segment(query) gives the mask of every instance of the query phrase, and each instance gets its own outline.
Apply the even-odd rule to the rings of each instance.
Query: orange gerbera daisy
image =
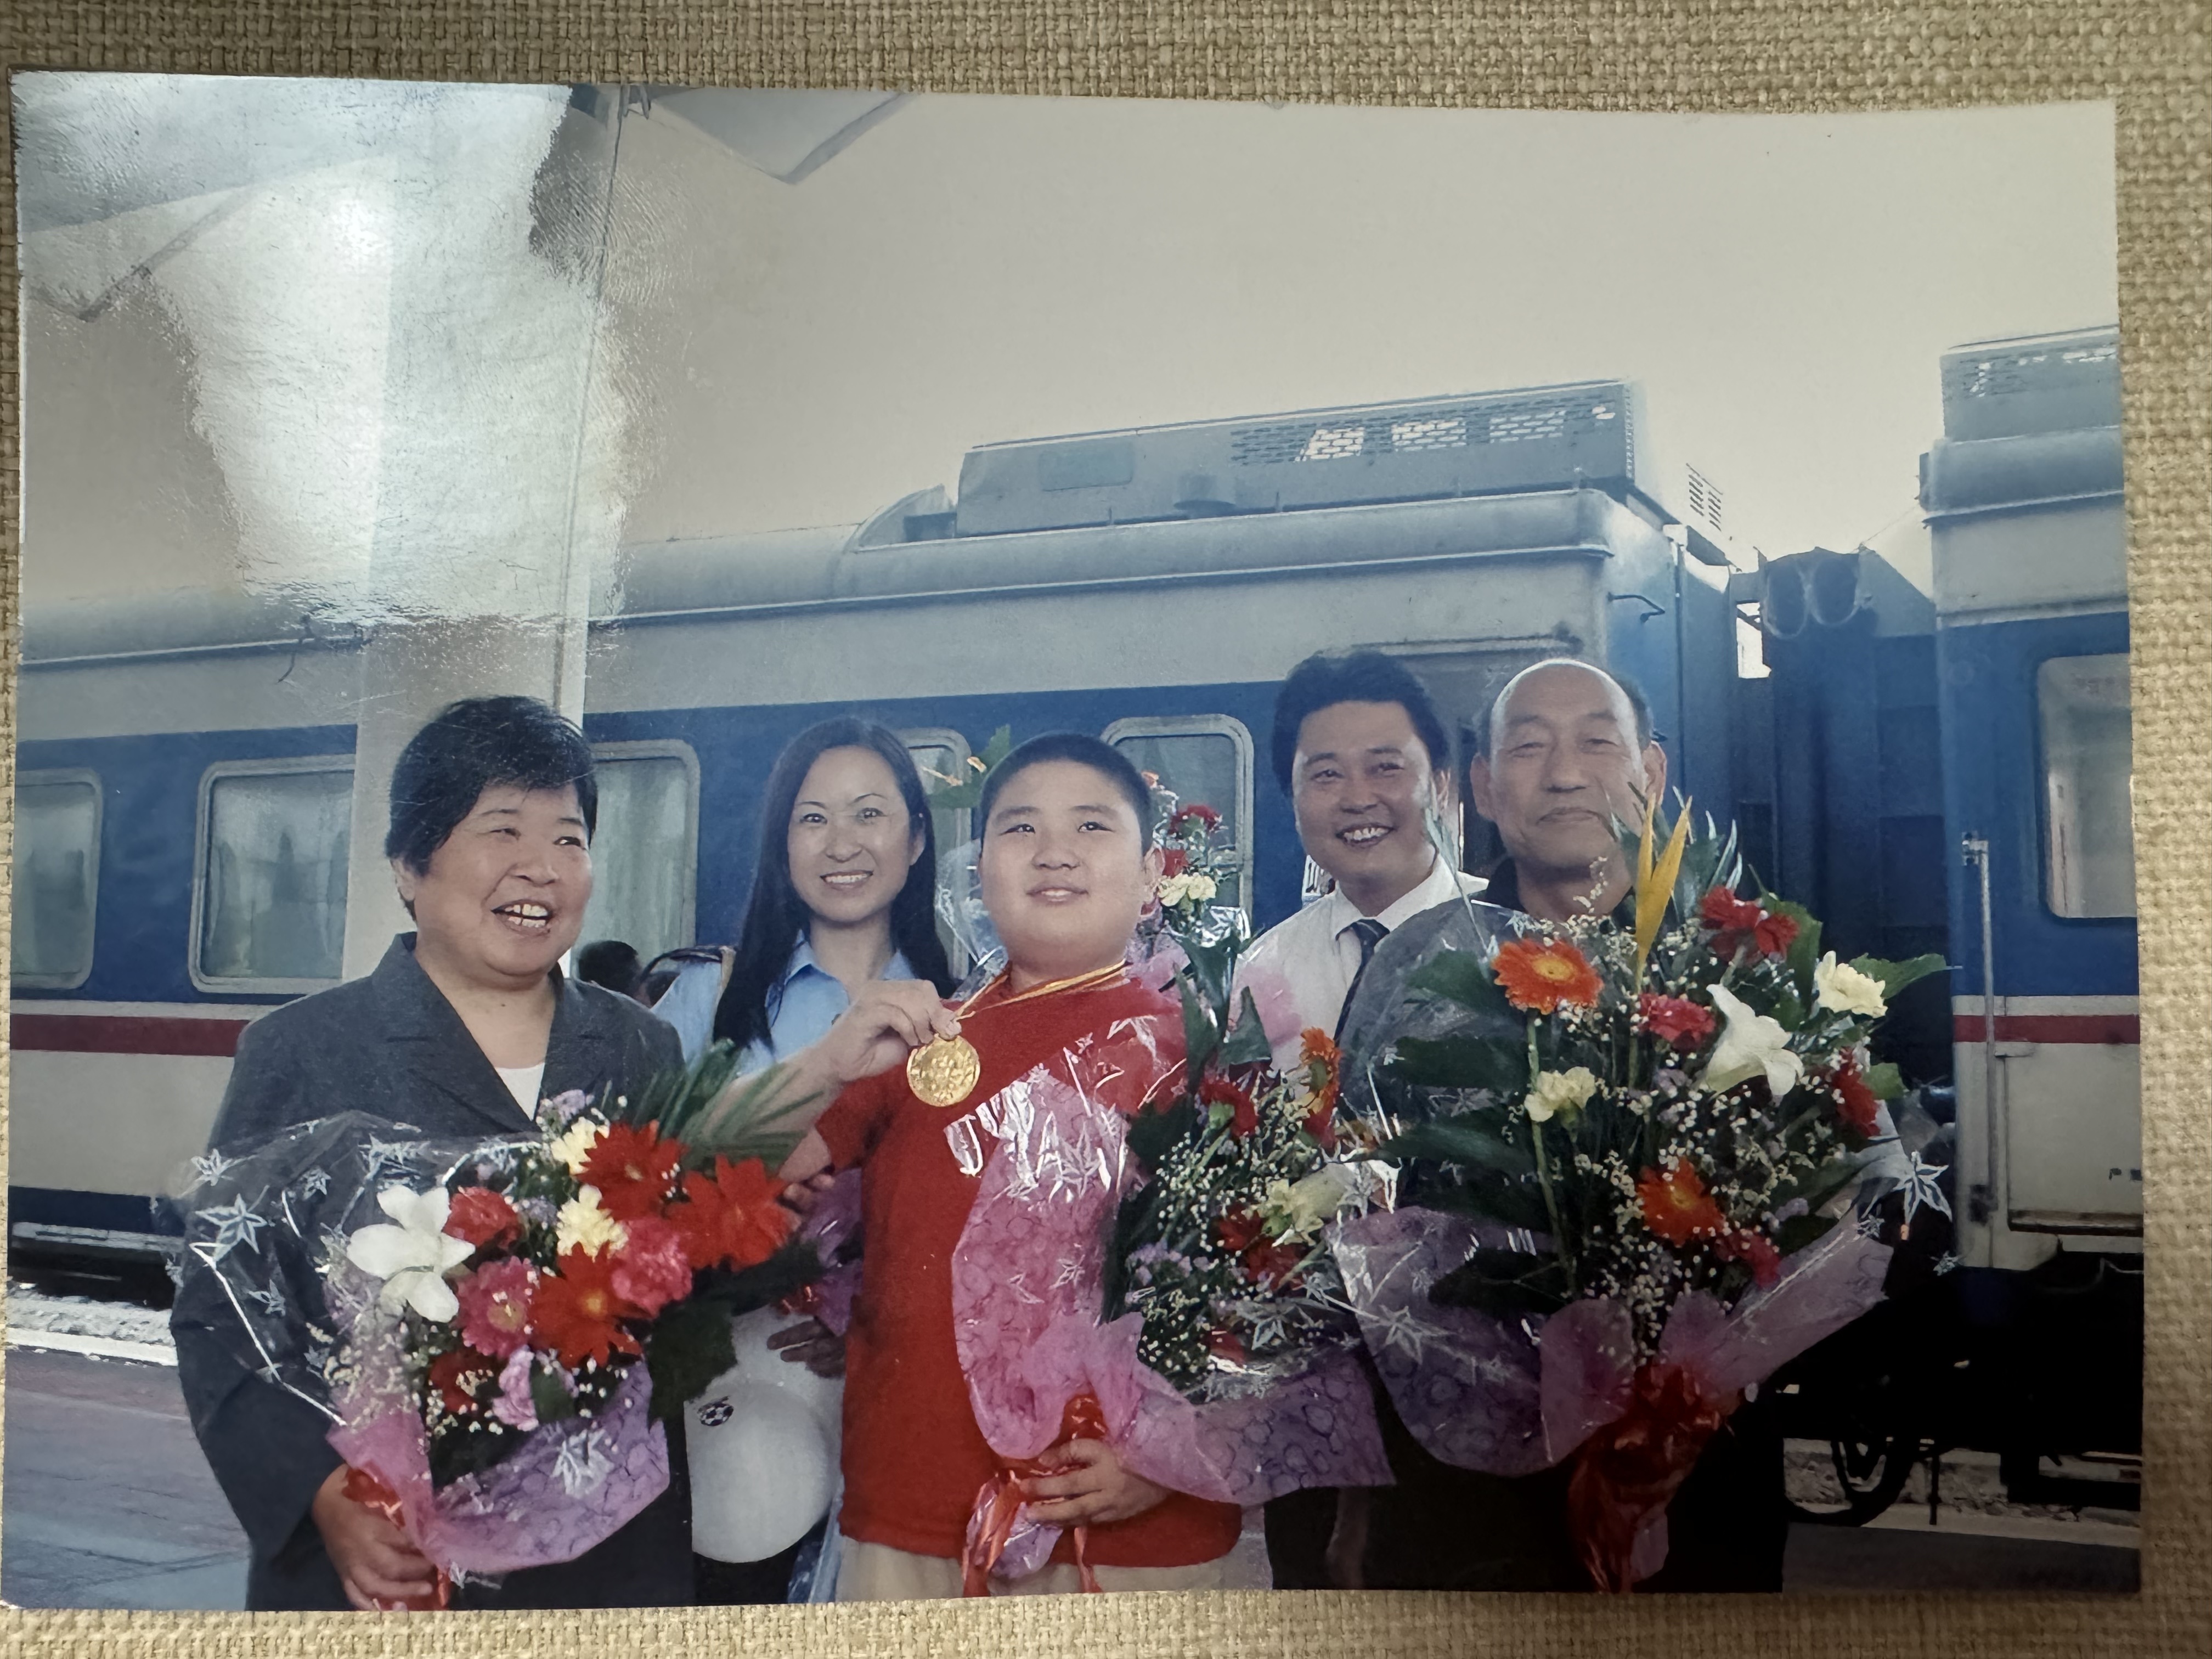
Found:
[[[1656,1236],[1673,1245],[1685,1245],[1698,1238],[1715,1237],[1725,1230],[1725,1219],[1687,1158],[1681,1158],[1666,1173],[1655,1169],[1645,1170],[1636,1186],[1646,1224]]]
[[[1492,964],[1494,976],[1512,1006],[1548,1016],[1563,1005],[1584,1007],[1595,1005],[1602,985],[1595,969],[1573,944],[1565,939],[1516,939],[1500,945]]]

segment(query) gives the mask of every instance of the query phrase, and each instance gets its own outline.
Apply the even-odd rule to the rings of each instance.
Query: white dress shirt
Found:
[[[1275,1061],[1280,1069],[1296,1065],[1299,1055],[1299,1032],[1307,1027],[1334,1033],[1363,956],[1354,926],[1363,914],[1340,890],[1333,890],[1261,935],[1242,956],[1238,982],[1251,986],[1275,1042]],[[1438,856],[1424,879],[1374,917],[1389,930],[1462,893],[1478,895],[1486,885],[1482,878],[1456,870]],[[1297,1024],[1285,1038],[1279,1028],[1279,1011],[1285,992]]]

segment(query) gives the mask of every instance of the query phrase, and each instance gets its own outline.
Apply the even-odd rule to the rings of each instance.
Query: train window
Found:
[[[1184,804],[1206,804],[1221,813],[1232,849],[1232,872],[1217,896],[1217,902],[1240,905],[1249,910],[1253,853],[1250,827],[1253,811],[1254,749],[1250,734],[1240,721],[1219,714],[1164,719],[1132,719],[1116,722],[1106,729],[1103,738],[1143,770],[1154,774]]]
[[[964,735],[946,727],[903,731],[899,734],[919,772],[926,793],[933,793],[962,781],[973,775],[968,764],[971,751]],[[971,812],[964,809],[933,810],[933,832],[940,864],[969,839]],[[938,928],[954,973],[963,975],[969,965],[961,945],[940,918]]]
[[[202,781],[191,960],[191,978],[202,989],[225,991],[309,991],[336,982],[341,978],[348,881],[352,776],[351,757],[224,763],[210,768]]]
[[[629,942],[647,962],[665,950],[694,943],[697,853],[698,763],[690,745],[675,740],[597,744],[593,749],[599,791],[597,822],[592,845],[593,891],[579,940],[615,939]]]
[[[73,771],[22,772],[17,778],[15,801],[15,847],[12,900],[11,980],[20,987],[74,989],[88,977],[93,962],[101,796],[94,774]]]
[[[2039,665],[2037,678],[2045,814],[2046,900],[2057,915],[2082,918],[2132,916],[2136,912],[2131,825],[2131,713],[2128,656],[2116,654],[2050,659]]]

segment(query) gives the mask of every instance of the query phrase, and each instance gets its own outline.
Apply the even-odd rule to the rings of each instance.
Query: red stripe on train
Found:
[[[2133,1014],[1999,1015],[1995,1023],[1997,1041],[2071,1044],[2140,1045],[2139,1016]],[[1954,1041],[1963,1043],[1978,1043],[1984,1039],[1984,1018],[1979,1013],[1954,1015]]]
[[[247,1021],[239,1020],[101,1015],[17,1014],[10,1019],[10,1047],[18,1051],[151,1054],[232,1058]]]

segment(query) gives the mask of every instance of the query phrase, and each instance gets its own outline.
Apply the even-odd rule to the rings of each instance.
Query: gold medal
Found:
[[[975,1048],[963,1038],[937,1038],[908,1054],[905,1069],[910,1090],[917,1098],[932,1106],[947,1109],[964,1100],[974,1089],[981,1075],[981,1059]]]

